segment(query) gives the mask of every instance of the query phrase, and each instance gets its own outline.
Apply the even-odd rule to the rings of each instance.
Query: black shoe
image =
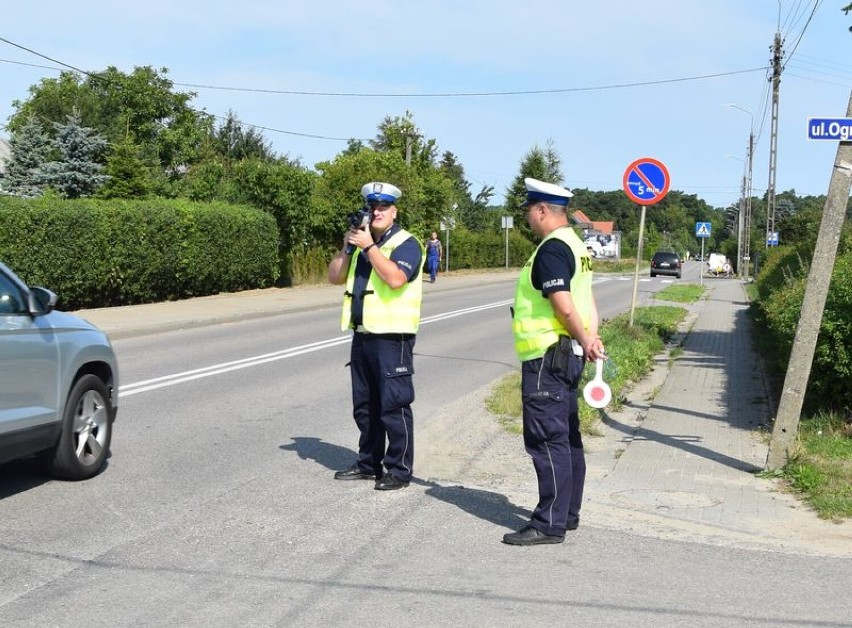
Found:
[[[578,529],[579,525],[579,521],[570,522],[569,520],[566,527],[568,531],[573,531]]]
[[[385,475],[377,481],[375,485],[375,490],[395,490],[405,488],[409,486],[409,482],[397,479],[390,475]]]
[[[356,464],[345,470],[335,472],[334,479],[339,480],[375,480],[377,475],[364,472]]]
[[[526,545],[555,544],[564,542],[564,536],[547,535],[529,525],[517,532],[504,535],[503,542],[512,545]]]

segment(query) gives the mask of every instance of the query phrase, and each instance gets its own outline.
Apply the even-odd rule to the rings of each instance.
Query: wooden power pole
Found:
[[[808,275],[799,322],[797,328],[769,447],[766,470],[773,471],[784,467],[795,449],[803,400],[812,366],[813,358],[842,228],[852,185],[852,141],[840,141],[838,147],[810,270]],[[852,118],[852,95],[851,91],[846,116]]]

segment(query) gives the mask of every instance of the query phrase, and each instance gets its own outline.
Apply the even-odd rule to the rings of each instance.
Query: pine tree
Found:
[[[75,113],[67,117],[67,124],[53,123],[56,130],[55,145],[59,153],[59,160],[46,163],[42,168],[40,180],[43,184],[54,188],[65,198],[76,198],[93,195],[110,177],[100,172],[105,168],[102,164],[97,162],[107,145],[107,140],[94,132],[92,128],[82,127],[79,114]]]
[[[97,196],[101,198],[145,198],[152,192],[154,185],[150,170],[141,155],[141,148],[128,138],[122,142],[113,146],[107,160],[106,173],[109,177],[108,181],[98,190]]]
[[[548,140],[544,149],[536,145],[525,155],[521,162],[518,174],[506,192],[507,206],[515,207],[521,204],[526,196],[526,189],[523,178],[530,177],[543,181],[561,185],[564,177],[561,172],[561,160],[551,140]]]
[[[40,184],[42,167],[50,158],[52,150],[51,141],[43,128],[34,117],[30,117],[20,129],[12,134],[9,141],[10,151],[10,157],[6,165],[6,172],[2,181],[4,191],[17,195],[26,197],[37,196],[44,190]]]
[[[521,162],[518,174],[506,192],[506,211],[514,216],[515,227],[528,238],[532,239],[532,234],[526,222],[525,211],[522,204],[526,197],[526,188],[524,180],[527,176],[543,181],[561,185],[563,180],[561,169],[561,160],[552,140],[548,140],[544,149],[536,145],[525,155]]]

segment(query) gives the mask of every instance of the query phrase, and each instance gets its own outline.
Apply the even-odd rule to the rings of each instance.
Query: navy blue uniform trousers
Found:
[[[416,337],[412,334],[376,334],[355,332],[353,336],[350,363],[354,419],[360,431],[358,466],[365,473],[375,473],[378,478],[386,473],[401,481],[411,482],[414,456],[412,404],[414,400],[413,373],[413,351]]]
[[[539,500],[529,524],[544,534],[562,536],[569,523],[576,524],[579,519],[586,469],[578,412],[577,389],[584,365],[584,358],[571,354],[565,370],[555,370],[552,364],[553,346],[543,357],[522,362],[523,435],[526,451],[532,458],[538,481]]]

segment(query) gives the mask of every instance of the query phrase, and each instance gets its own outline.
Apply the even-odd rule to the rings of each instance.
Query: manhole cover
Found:
[[[632,489],[611,494],[612,500],[627,505],[634,505],[639,504],[659,509],[709,508],[720,504],[721,500],[715,499],[705,494],[685,491],[669,491]]]

